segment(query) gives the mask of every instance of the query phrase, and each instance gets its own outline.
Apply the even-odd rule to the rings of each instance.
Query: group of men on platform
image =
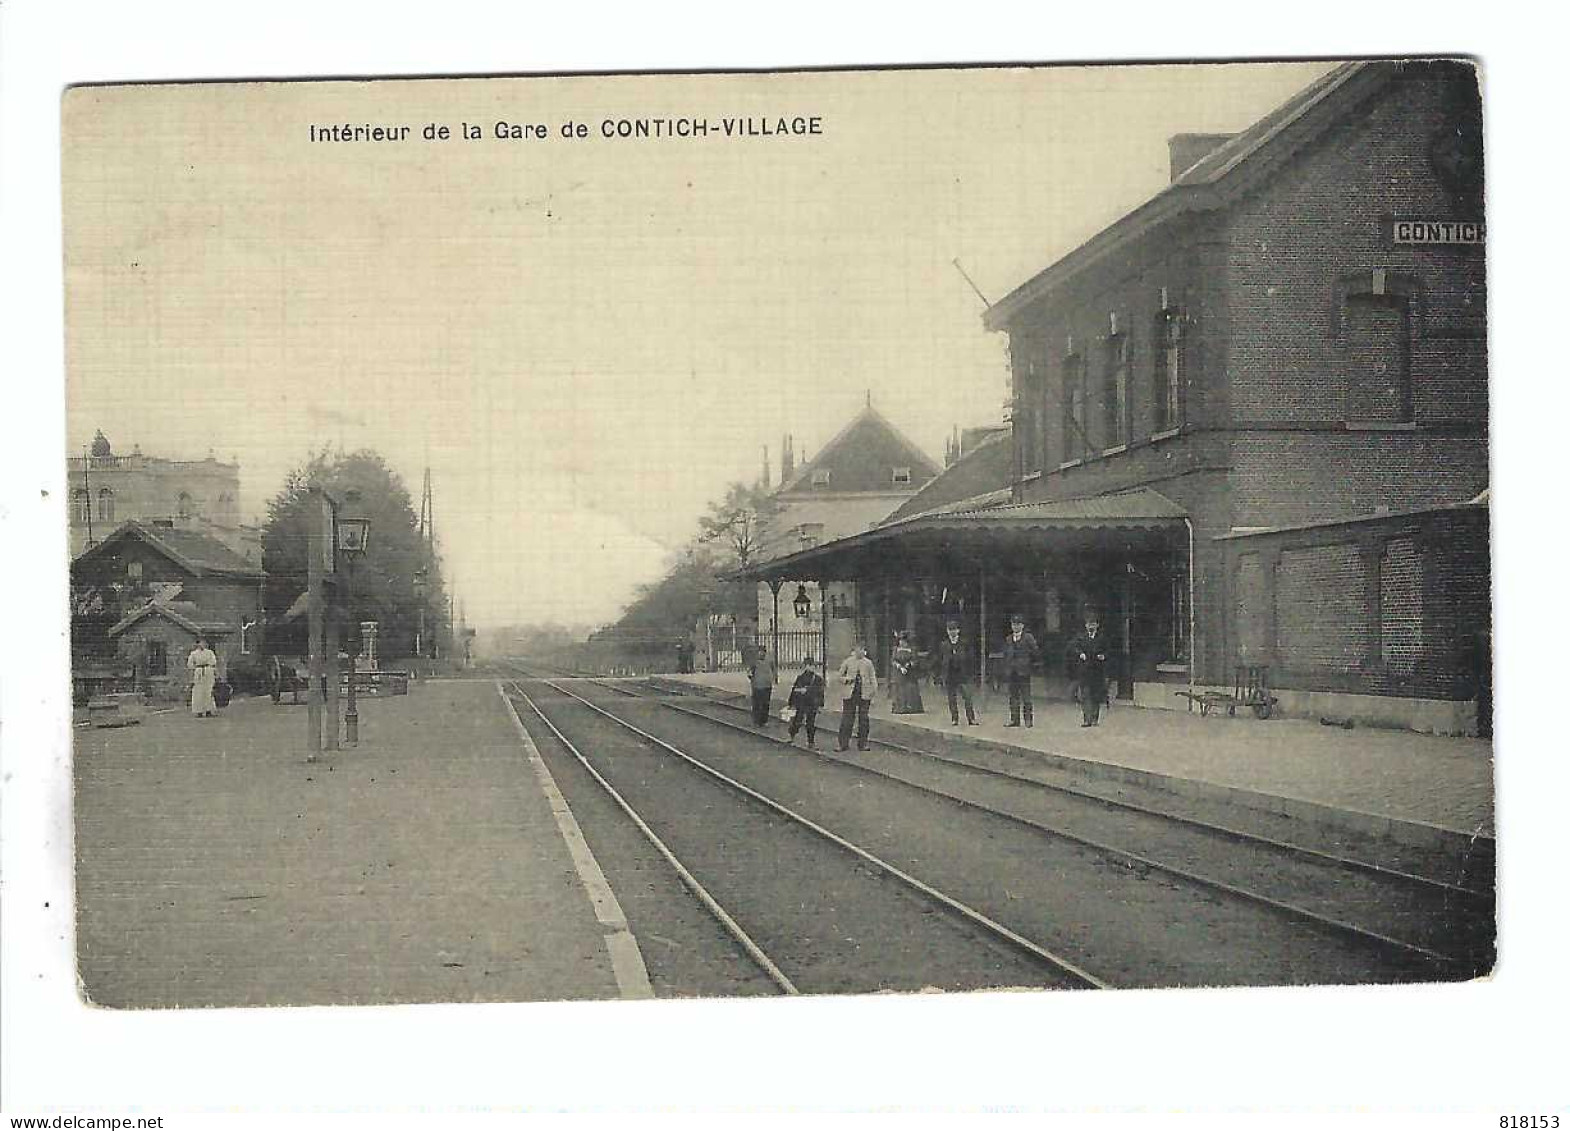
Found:
[[[1107,664],[1111,650],[1097,610],[1087,607],[1083,628],[1069,642],[1066,659],[1074,678],[1074,695],[1081,708],[1083,727],[1096,726],[1108,697]],[[857,641],[837,672],[842,702],[837,749],[846,750],[853,732],[859,749],[868,749],[870,727],[869,710],[878,688],[878,676],[862,642]],[[1031,671],[1041,652],[1033,635],[1026,629],[1023,616],[1014,613],[1002,650],[1003,673],[1009,689],[1010,727],[1033,727],[1034,708],[1031,690]],[[936,678],[946,690],[951,725],[959,726],[959,706],[962,701],[968,725],[979,725],[970,686],[973,676],[970,645],[961,642],[961,625],[951,618],[937,650]],[[809,748],[815,748],[816,715],[826,702],[827,684],[809,656],[790,690],[786,713],[791,741],[804,726]],[[777,671],[766,647],[759,646],[748,670],[754,726],[767,726]],[[905,678],[912,678],[907,666]]]

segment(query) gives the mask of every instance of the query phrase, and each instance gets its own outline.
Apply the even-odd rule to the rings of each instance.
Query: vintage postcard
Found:
[[[82,997],[105,1008],[148,1008],[1444,982],[1488,977],[1495,963],[1486,244],[1480,84],[1468,59],[1415,59],[76,86],[62,103],[77,962]]]

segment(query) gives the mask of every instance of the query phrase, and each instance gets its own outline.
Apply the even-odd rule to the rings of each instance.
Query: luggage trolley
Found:
[[[1235,717],[1239,707],[1251,709],[1256,718],[1263,720],[1270,718],[1278,699],[1269,692],[1268,666],[1256,665],[1238,665],[1235,669],[1234,685],[1231,693],[1220,691],[1195,692],[1183,690],[1173,693],[1188,700],[1190,711],[1197,703],[1201,716],[1209,716],[1224,706],[1229,717]]]

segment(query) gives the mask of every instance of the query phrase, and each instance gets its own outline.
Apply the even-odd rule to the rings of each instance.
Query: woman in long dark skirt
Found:
[[[919,684],[918,658],[911,644],[909,632],[900,632],[897,636],[897,644],[890,659],[893,671],[892,688],[892,711],[896,714],[924,713]]]

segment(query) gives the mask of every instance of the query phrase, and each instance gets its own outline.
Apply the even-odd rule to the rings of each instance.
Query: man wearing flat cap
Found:
[[[1023,614],[1016,612],[1010,616],[1011,629],[1003,644],[1003,668],[1008,684],[1010,712],[1010,722],[1005,726],[1018,727],[1023,716],[1024,727],[1033,727],[1033,706],[1031,690],[1031,673],[1038,651],[1036,639],[1026,630]]]

